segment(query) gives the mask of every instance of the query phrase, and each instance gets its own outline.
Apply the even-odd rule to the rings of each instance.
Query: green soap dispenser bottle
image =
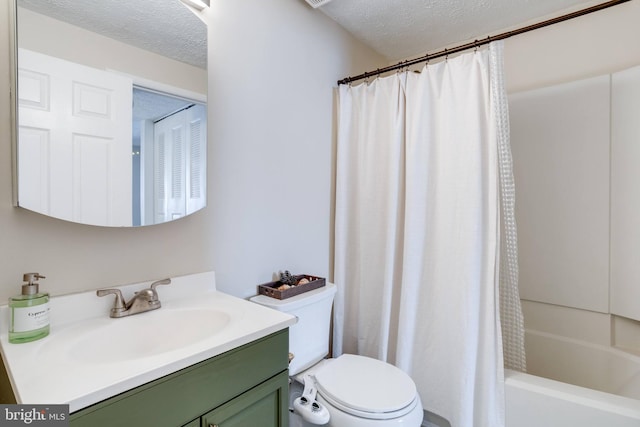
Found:
[[[22,279],[27,283],[22,286],[22,294],[9,299],[10,320],[9,331],[9,343],[24,343],[36,340],[44,337],[48,335],[50,330],[49,321],[49,294],[39,292],[39,285],[36,280],[46,278],[38,273],[25,273]]]

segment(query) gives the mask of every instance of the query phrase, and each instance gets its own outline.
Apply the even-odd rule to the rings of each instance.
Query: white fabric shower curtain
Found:
[[[507,127],[507,156],[499,154],[499,141],[504,142],[506,102],[503,86],[495,90],[492,73],[502,73],[502,43],[494,43],[488,49],[472,52],[435,64],[428,64],[420,73],[410,72],[397,74],[353,87],[343,84],[339,89],[339,110],[336,191],[335,254],[334,280],[339,287],[335,305],[334,354],[349,353],[361,354],[393,363],[408,373],[416,383],[425,409],[447,418],[453,427],[504,427],[503,349],[500,316],[500,175],[498,165],[501,157],[509,159]],[[521,320],[520,305],[511,311]]]

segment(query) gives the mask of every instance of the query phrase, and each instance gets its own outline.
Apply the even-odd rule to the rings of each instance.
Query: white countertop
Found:
[[[160,309],[118,319],[109,318],[109,309],[113,306],[114,295],[98,298],[94,291],[51,298],[51,331],[49,336],[31,343],[13,344],[8,343],[8,306],[0,306],[0,348],[18,403],[37,404],[68,404],[73,412],[113,396],[283,329],[295,323],[295,317],[216,291],[214,272],[172,278],[172,285],[158,286],[157,291],[162,305]],[[128,329],[140,331],[142,327],[152,341],[160,339],[161,349],[156,351],[144,346],[144,339],[127,337]],[[192,315],[187,321],[195,323],[193,330],[179,330],[166,321],[167,314],[183,316]],[[148,287],[151,281],[140,284],[119,287],[128,301],[134,291]],[[123,348],[123,353],[113,354],[111,348]],[[113,339],[114,330],[123,338]],[[203,323],[211,331],[203,334]],[[103,353],[95,347],[109,349]],[[137,354],[139,346],[144,353]],[[90,346],[87,342],[100,345]]]

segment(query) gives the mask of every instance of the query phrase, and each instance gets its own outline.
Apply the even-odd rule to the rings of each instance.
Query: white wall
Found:
[[[511,93],[589,77],[601,75],[631,67],[640,63],[640,25],[640,1],[631,1],[601,11],[509,38],[505,42],[505,69],[507,89]]]
[[[331,89],[338,79],[356,70],[370,69],[375,62],[383,63],[383,58],[362,49],[335,24],[300,0],[248,1],[223,0],[213,2],[208,17],[211,31],[209,53],[212,64],[210,101],[212,154],[209,166],[213,225],[216,235],[212,242],[212,257],[222,288],[238,290],[244,296],[255,293],[255,285],[272,280],[272,274],[280,269],[328,277],[330,272],[332,224],[334,95]]]
[[[114,229],[79,225],[49,218],[12,206],[10,136],[8,1],[0,2],[0,93],[0,287],[0,303],[19,291],[23,272],[37,271],[48,277],[42,283],[43,288],[55,295],[210,270],[217,270],[220,287],[240,295],[255,293],[255,285],[270,280],[273,272],[283,268],[323,275],[329,272],[330,256],[333,135],[333,88],[340,77],[384,65],[382,58],[363,46],[320,12],[313,10],[302,1],[280,0],[216,0],[206,15],[209,27],[209,205],[206,209],[184,219],[161,225],[132,229]]]

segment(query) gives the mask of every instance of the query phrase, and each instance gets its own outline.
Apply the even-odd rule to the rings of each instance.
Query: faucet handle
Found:
[[[127,310],[124,303],[124,299],[120,290],[118,289],[101,289],[96,292],[97,296],[100,297],[105,296],[111,294],[115,294],[115,300],[113,308],[111,310],[112,314]]]
[[[171,283],[171,279],[169,278],[161,280],[152,283],[151,285],[151,289],[155,291],[155,288],[159,285],[168,285]]]

